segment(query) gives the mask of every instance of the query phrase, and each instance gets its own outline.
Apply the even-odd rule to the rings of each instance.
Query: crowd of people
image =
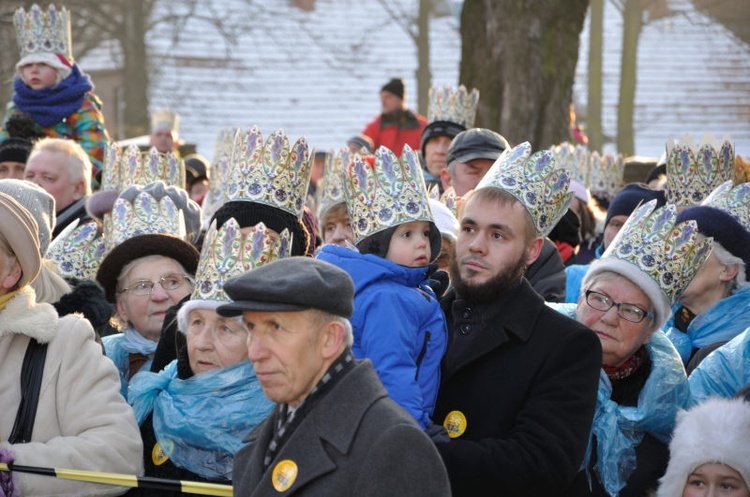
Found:
[[[579,125],[575,140],[535,151],[529,143],[512,144],[495,130],[474,127],[480,92],[447,86],[431,88],[427,117],[406,108],[404,81],[394,77],[381,88],[382,113],[338,150],[317,152],[305,138],[253,127],[221,130],[212,162],[199,155],[179,156],[178,114],[165,108],[153,112],[149,150],[110,143],[93,86],[71,57],[69,11],[35,6],[14,15],[21,50],[12,100],[0,134],[0,372],[0,471],[0,496],[95,495],[186,495],[180,481],[236,495],[583,496],[750,496],[750,174],[729,139],[670,142],[653,182],[623,184],[623,158],[588,151]],[[96,477],[55,478],[54,468],[132,476],[108,483]],[[161,478],[156,485],[137,476]]]

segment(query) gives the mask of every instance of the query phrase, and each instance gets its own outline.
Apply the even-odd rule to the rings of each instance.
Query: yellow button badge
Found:
[[[152,450],[152,460],[155,465],[159,466],[165,463],[170,458],[166,454],[162,449],[158,442],[156,442]]]
[[[451,411],[446,415],[443,425],[447,432],[450,438],[458,438],[465,432],[467,425],[467,421],[465,415],[459,411]]]
[[[298,472],[298,466],[294,461],[287,459],[279,462],[274,468],[272,475],[272,482],[275,489],[279,492],[283,492],[289,489],[295,482]]]

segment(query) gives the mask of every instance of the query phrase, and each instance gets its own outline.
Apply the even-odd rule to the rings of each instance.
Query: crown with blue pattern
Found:
[[[101,190],[115,190],[122,191],[131,186],[144,186],[157,181],[162,181],[169,186],[176,186],[184,189],[186,178],[184,163],[173,152],[161,153],[153,147],[147,153],[142,153],[137,145],[130,145],[123,151],[116,143],[112,143],[109,148],[104,158],[101,183]]]
[[[94,280],[99,266],[105,255],[106,251],[104,241],[98,224],[93,222],[87,222],[79,225],[80,220],[76,219],[62,230],[49,244],[45,258],[53,261],[57,267],[61,275],[66,278],[74,278]]]
[[[16,10],[13,19],[17,34],[17,41],[21,59],[27,56],[40,53],[47,53],[62,54],[71,62],[73,61],[72,52],[70,16],[68,10],[63,7],[58,9],[51,4],[45,12],[35,3],[27,13],[22,7]]]
[[[349,164],[351,154],[348,147],[343,147],[335,153],[330,153],[326,155],[326,161],[324,167],[324,173],[322,186],[319,190],[318,199],[318,217],[320,220],[327,211],[332,206],[346,201],[345,194],[345,185],[346,169]]]
[[[690,135],[686,135],[676,144],[669,140],[666,147],[667,159],[666,167],[667,175],[666,193],[668,202],[680,206],[699,204],[716,188],[726,181],[736,182],[736,171],[734,165],[734,148],[729,137],[725,137],[719,146],[713,134],[707,133],[697,146]]]
[[[716,208],[725,212],[733,218],[750,234],[750,183],[741,183],[735,187],[731,181],[726,181],[717,188],[702,201],[701,205]]]
[[[103,220],[103,234],[107,253],[122,242],[139,235],[152,234],[163,234],[175,236],[184,241],[187,235],[183,213],[167,195],[158,200],[147,192],[141,192],[131,201],[120,197],[116,200],[113,208],[109,216],[105,216]]]
[[[590,154],[589,169],[589,180],[588,187],[592,194],[606,198],[611,200],[614,196],[624,185],[624,179],[625,165],[624,160],[621,154],[616,155],[609,153],[600,154],[595,151]]]
[[[456,89],[448,85],[442,87],[438,86],[432,86],[429,91],[429,96],[428,115],[427,119],[428,123],[440,121],[455,123],[460,125],[467,129],[473,127],[475,120],[479,98],[479,92],[476,88],[470,91],[462,84]]]

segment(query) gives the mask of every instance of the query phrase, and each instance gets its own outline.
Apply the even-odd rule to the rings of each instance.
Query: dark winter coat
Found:
[[[561,303],[565,302],[566,288],[566,277],[565,266],[558,250],[554,243],[546,237],[539,256],[526,270],[525,276],[528,281],[536,292],[543,297],[545,301]]]

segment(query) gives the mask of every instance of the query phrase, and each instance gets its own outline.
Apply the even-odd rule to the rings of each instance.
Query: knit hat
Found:
[[[642,183],[631,183],[622,188],[614,197],[610,203],[604,225],[606,227],[613,216],[624,215],[629,216],[636,208],[640,204],[653,200],[657,201],[656,207],[664,206],[666,202],[665,192],[660,190],[654,190]]]
[[[393,78],[381,88],[381,91],[385,91],[390,93],[398,97],[403,100],[405,96],[405,87],[403,79],[399,78]]]
[[[29,212],[10,196],[0,192],[0,230],[10,246],[22,269],[22,275],[18,282],[18,286],[22,287],[28,284],[36,278],[41,269],[42,259],[39,248],[38,229],[36,222]]]
[[[670,446],[670,459],[665,475],[661,478],[657,497],[681,497],[690,474],[703,464],[718,463],[729,466],[741,475],[746,485],[750,487],[750,416],[750,404],[741,399],[726,399],[713,397],[689,410],[678,413],[676,426]]]
[[[361,153],[374,154],[374,143],[371,138],[364,135],[355,135],[350,138],[347,142],[347,146],[358,146]]]
[[[431,198],[429,201],[435,223],[441,235],[448,238],[453,242],[456,242],[459,229],[459,224],[456,218],[449,208],[442,202]]]
[[[589,190],[582,184],[578,181],[571,179],[569,187],[569,191],[572,191],[579,200],[584,203],[589,203],[590,197]]]
[[[210,164],[206,158],[198,154],[191,154],[186,156],[184,160],[186,175],[186,185],[188,186],[200,179],[209,179],[210,171]]]
[[[68,61],[66,57],[61,54],[47,53],[36,53],[27,55],[16,64],[16,68],[19,74],[20,74],[23,67],[35,63],[40,63],[45,64],[53,68],[57,71],[59,77],[58,81],[62,81],[69,77],[72,72],[72,64]]]
[[[0,192],[4,193],[12,197],[28,211],[33,216],[38,228],[38,235],[40,255],[44,256],[51,240],[52,231],[56,222],[55,200],[49,193],[37,185],[28,181],[13,179],[4,179],[0,181]]]
[[[29,139],[10,137],[0,142],[0,163],[5,162],[16,162],[24,164],[26,163],[33,145]]]

